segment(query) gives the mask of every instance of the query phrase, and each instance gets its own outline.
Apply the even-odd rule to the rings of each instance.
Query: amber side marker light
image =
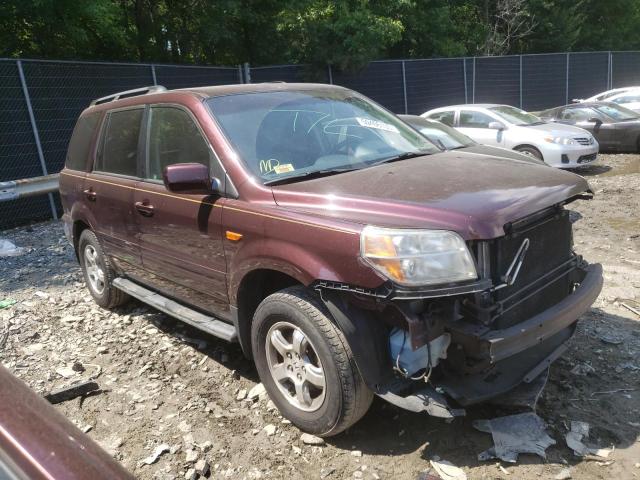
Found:
[[[226,231],[226,238],[231,241],[237,241],[241,240],[243,235],[239,233],[230,231]]]

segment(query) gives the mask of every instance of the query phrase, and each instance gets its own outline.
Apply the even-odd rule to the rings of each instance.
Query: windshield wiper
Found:
[[[371,166],[398,161],[414,158],[431,154],[433,152],[423,151],[416,151],[412,152],[407,152],[382,159],[372,163]]]
[[[357,170],[357,168],[343,168],[341,169],[327,169],[308,172],[301,173],[296,175],[292,175],[285,177],[272,179],[264,182],[264,185],[269,186],[279,185],[297,181],[314,179],[346,172]]]

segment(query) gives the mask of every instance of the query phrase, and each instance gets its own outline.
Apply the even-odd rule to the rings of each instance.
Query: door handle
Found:
[[[97,195],[95,191],[91,188],[91,187],[87,189],[83,191],[83,192],[89,201],[96,201]]]
[[[149,217],[153,216],[154,212],[154,206],[146,202],[136,202],[135,205],[136,210],[143,216]]]

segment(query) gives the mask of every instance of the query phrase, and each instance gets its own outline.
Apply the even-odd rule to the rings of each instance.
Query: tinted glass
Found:
[[[416,129],[432,142],[443,149],[448,150],[474,145],[474,141],[465,135],[455,129],[436,121],[419,117],[408,117],[400,115],[403,120]]]
[[[110,113],[104,137],[102,152],[95,170],[131,176],[137,176],[137,170],[138,144],[141,122],[144,109],[132,109],[120,111]]]
[[[490,108],[490,110],[506,121],[519,126],[524,126],[536,124],[541,124],[541,119],[525,111],[509,106],[498,106]]]
[[[595,110],[605,115],[618,121],[630,120],[637,119],[638,115],[633,111],[622,106],[610,104],[605,105],[599,105],[595,107]]]
[[[151,111],[148,146],[148,159],[149,163],[146,175],[148,179],[162,179],[162,173],[165,167],[172,164],[187,163],[199,163],[210,167],[210,151],[207,143],[193,120],[188,113],[181,109],[170,107],[152,107]]]
[[[481,112],[476,111],[472,111],[462,110],[460,113],[460,119],[459,121],[460,127],[469,128],[488,128],[490,123],[496,121],[491,117]]]
[[[429,118],[439,121],[448,126],[453,127],[454,123],[454,119],[455,113],[454,111],[448,111],[442,112],[435,113],[429,116]]]
[[[101,115],[98,111],[79,118],[74,129],[68,148],[66,162],[66,168],[77,170],[86,170],[88,163],[89,150]]]
[[[593,109],[584,107],[582,108],[568,108],[563,111],[559,117],[559,118],[563,120],[571,123],[582,122],[587,121],[592,118],[599,118],[600,116]]]
[[[613,102],[619,104],[631,103],[635,103],[640,102],[640,95],[625,95],[611,100]]]
[[[330,171],[365,168],[377,162],[409,152],[435,153],[439,150],[424,137],[390,113],[356,93],[348,90],[328,89],[238,94],[209,98],[208,103],[215,118],[250,170],[265,181],[305,175],[320,171]]]

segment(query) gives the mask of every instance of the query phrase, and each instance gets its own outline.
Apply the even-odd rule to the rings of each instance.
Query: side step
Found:
[[[230,342],[237,342],[237,337],[236,330],[233,325],[221,321],[213,317],[205,315],[197,311],[176,302],[153,291],[139,285],[125,278],[119,277],[113,280],[113,285],[117,288],[151,306],[167,314],[193,326],[205,332]]]

